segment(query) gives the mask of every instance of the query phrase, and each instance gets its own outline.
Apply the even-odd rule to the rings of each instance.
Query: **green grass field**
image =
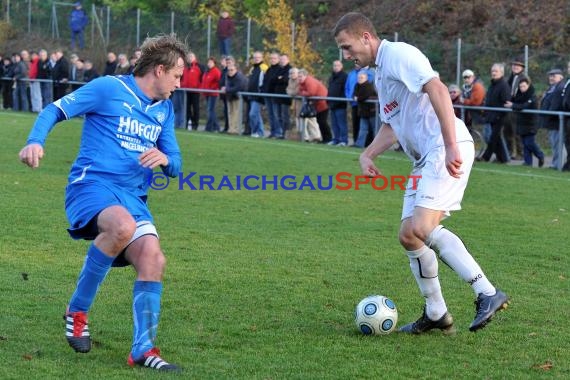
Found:
[[[403,191],[348,190],[298,191],[200,191],[169,189],[150,192],[149,202],[168,259],[162,305],[162,316],[157,343],[166,359],[185,368],[180,378],[223,379],[502,379],[570,378],[570,262],[568,257],[570,229],[570,175],[549,170],[476,163],[461,210],[444,223],[460,235],[492,281],[511,296],[511,305],[478,334],[467,331],[474,315],[474,292],[444,265],[440,265],[440,278],[448,306],[456,322],[458,333],[450,337],[435,333],[411,337],[396,333],[380,337],[365,337],[354,330],[353,307],[367,294],[383,294],[392,298],[399,308],[399,326],[419,317],[423,301],[397,238]],[[18,162],[17,156],[34,121],[33,114],[0,113],[0,178],[1,184],[0,223],[0,379],[98,379],[153,378],[157,375],[146,369],[132,369],[126,365],[132,334],[131,296],[134,274],[131,268],[113,269],[102,286],[89,317],[94,346],[89,354],[75,354],[66,344],[62,316],[73,289],[89,243],[69,239],[63,204],[68,171],[79,146],[80,119],[62,123],[50,135],[41,167],[33,171]],[[289,141],[264,140],[180,131],[177,137],[184,156],[184,172],[215,176],[332,175],[342,171],[358,174],[358,151]],[[391,152],[377,162],[386,175],[408,175],[410,164],[401,153]]]

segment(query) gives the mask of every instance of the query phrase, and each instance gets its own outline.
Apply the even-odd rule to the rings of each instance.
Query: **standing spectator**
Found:
[[[201,88],[211,90],[220,90],[221,71],[216,65],[216,60],[214,57],[210,57],[207,62],[207,69],[202,80]],[[207,120],[205,128],[205,131],[210,132],[220,132],[220,127],[217,118],[215,109],[216,101],[218,97],[218,92],[205,92],[204,95],[206,100],[207,112]]]
[[[240,133],[241,126],[239,124],[239,97],[238,93],[242,91],[246,91],[248,82],[246,77],[238,68],[237,64],[233,63],[227,66],[228,71],[225,86],[221,89],[224,94],[225,92],[226,99],[228,103],[228,111],[229,125],[228,134],[233,134],[235,135]]]
[[[187,56],[187,64],[184,69],[183,75],[181,81],[181,88],[200,89],[201,87],[203,76],[206,69],[203,64],[200,64],[194,52],[189,52]],[[199,126],[200,112],[200,93],[196,91],[186,91],[183,93],[186,97],[186,110],[185,108],[186,119],[184,122],[188,129],[189,130],[197,130]]]
[[[544,154],[536,143],[535,138],[537,131],[537,122],[535,114],[517,112],[513,112],[514,118],[516,125],[516,131],[521,138],[523,143],[523,155],[524,161],[523,165],[532,166],[532,161],[533,153],[537,158],[539,167],[544,166]],[[521,75],[517,79],[519,87],[512,99],[505,104],[505,106],[513,109],[513,111],[519,111],[527,109],[532,110],[536,109],[537,103],[535,94],[535,90],[529,78]]]
[[[2,83],[3,110],[13,109],[13,87],[14,65],[13,61],[10,57],[6,56],[3,58],[3,62],[4,72],[3,77],[9,79],[3,79],[1,83]]]
[[[48,54],[46,49],[40,49],[39,52],[38,73],[37,78],[41,80],[40,85],[42,108],[44,108],[53,101],[53,85],[51,81],[52,77],[52,67],[49,59]]]
[[[511,158],[518,159],[518,156],[523,152],[522,145],[519,136],[516,132],[516,122],[517,116],[513,113],[507,113],[505,117],[505,122],[504,133],[508,151],[509,151]],[[511,93],[510,91],[511,96],[510,100],[512,103],[519,90],[519,82],[525,76],[523,72],[526,66],[522,57],[511,61],[511,73],[507,81],[510,87]]]
[[[36,80],[38,77],[39,67],[39,63],[40,59],[38,53],[32,52],[30,55],[29,67],[30,91],[31,111],[37,113],[41,112],[42,108],[42,100],[41,87],[40,82]]]
[[[376,126],[375,103],[367,102],[370,100],[377,99],[376,89],[372,83],[368,81],[368,75],[366,70],[361,70],[358,75],[358,81],[354,90],[354,99],[358,104],[358,115],[360,122],[360,127],[358,135],[358,139],[354,144],[355,147],[364,148],[366,145],[366,137],[370,134],[376,135]]]
[[[74,81],[79,82],[71,85],[72,91],[74,91],[82,86],[85,81],[84,78],[85,67],[84,60],[80,59],[77,59],[74,64],[75,68],[75,77]]]
[[[322,138],[316,118],[317,117],[300,117],[300,113],[302,108],[303,100],[297,98],[293,102],[296,127],[300,133],[301,139],[307,142],[321,142]],[[299,94],[299,68],[291,68],[289,75],[289,81],[287,89],[287,94],[293,97],[297,97]]]
[[[303,69],[299,69],[299,95],[305,97],[326,97],[328,92],[326,86],[316,78],[308,74],[307,70]],[[322,99],[312,100],[317,114],[316,116],[322,138],[322,142],[326,144],[331,141],[332,137],[329,124],[328,123],[328,106],[326,100]]]
[[[357,83],[358,79],[358,74],[362,68],[356,64],[355,64],[354,68],[348,73],[345,88],[345,97],[350,99],[354,99],[354,89]],[[358,116],[358,103],[352,100],[350,104],[351,108],[352,132],[353,140],[355,143],[358,139],[358,135],[360,127],[360,120]],[[367,68],[368,76],[368,80],[373,84],[374,76],[374,72]],[[373,136],[369,135],[366,139],[366,145],[373,141]]]
[[[276,86],[277,78],[280,73],[279,59],[280,57],[278,53],[274,52],[270,54],[270,66],[264,76],[261,93],[272,94],[276,93]],[[278,113],[279,109],[279,105],[275,97],[267,96],[265,99],[265,103],[268,115],[270,127],[270,133],[269,138],[283,138],[283,131],[279,121],[279,117]]]
[[[83,81],[87,83],[99,77],[99,73],[97,71],[93,66],[93,62],[89,60],[85,60],[84,65],[83,77]]]
[[[69,73],[69,63],[67,59],[64,55],[62,49],[55,49],[54,56],[56,60],[52,70],[53,88],[54,101],[58,100],[66,95],[68,87]]]
[[[231,43],[232,37],[235,32],[235,24],[228,11],[224,10],[220,13],[220,15],[217,26],[217,34],[220,53],[223,56],[227,56],[231,55]]]
[[[13,81],[14,79],[15,88],[13,94],[13,110],[18,111],[29,111],[28,92],[27,94],[28,84],[28,68],[26,64],[22,59],[21,55],[17,53],[13,55],[14,60]]]
[[[348,144],[347,115],[347,103],[344,101],[330,101],[328,102],[331,113],[331,122],[333,138],[328,144],[330,145],[345,146]],[[328,83],[328,97],[332,97],[345,98],[345,88],[347,80],[347,75],[343,70],[343,66],[341,60],[334,60],[332,67],[332,73]]]
[[[562,94],[564,89],[563,72],[559,69],[553,69],[548,72],[549,87],[543,96],[539,110],[554,111],[562,111]],[[561,163],[563,153],[559,148],[560,137],[559,122],[559,117],[555,115],[541,115],[541,127],[548,130],[549,143],[550,143],[552,151],[552,156],[551,169],[557,169]]]
[[[81,2],[75,2],[73,5],[74,8],[71,12],[69,19],[69,25],[71,32],[71,49],[74,50],[77,44],[79,47],[79,49],[84,49],[84,30],[88,22],[88,16],[82,8]]]
[[[486,149],[481,158],[477,158],[477,160],[489,161],[494,152],[496,158],[496,162],[501,163],[507,163],[509,159],[508,151],[502,134],[503,124],[505,116],[505,112],[497,111],[486,111],[485,116],[485,122],[490,125],[491,134],[489,142]],[[485,103],[486,107],[502,108],[510,98],[510,89],[508,84],[504,77],[504,65],[500,63],[494,63],[491,69],[491,83],[487,91]]]
[[[448,89],[453,106],[454,105],[462,105],[461,92],[461,90],[458,85],[452,84],[448,86]],[[454,113],[457,118],[461,118],[461,108],[458,108],[454,107]],[[466,119],[465,122],[467,124]]]
[[[131,64],[126,54],[121,52],[118,56],[118,61],[117,65],[115,69],[114,75],[129,75],[131,72]]]
[[[567,155],[566,161],[562,168],[563,171],[570,171],[570,117],[565,117],[565,130],[564,134],[565,138],[564,143]],[[562,109],[566,112],[570,112],[570,60],[567,64],[567,70],[568,76],[565,84],[563,89],[562,98]]]
[[[467,69],[462,72],[463,82],[464,82],[461,97],[462,104],[469,106],[483,106],[485,100],[486,90],[481,80],[476,76],[472,70]],[[468,128],[472,128],[472,123],[480,120],[481,111],[465,110],[465,123]]]
[[[265,137],[263,119],[261,114],[261,110],[263,103],[263,97],[259,96],[249,96],[249,113],[248,120],[250,127],[251,137],[257,138],[261,138]],[[261,91],[261,87],[265,73],[269,67],[263,61],[263,54],[260,50],[253,53],[253,61],[248,80],[248,86],[247,91],[253,93],[258,93]]]
[[[107,60],[105,64],[105,67],[103,72],[103,76],[111,75],[115,75],[115,73],[118,63],[116,54],[113,52],[108,52],[107,56]]]
[[[78,82],[83,82],[83,63],[78,64],[79,58],[77,54],[71,54],[69,61],[69,79],[70,83],[71,91],[75,91],[81,86]]]
[[[287,88],[289,77],[289,71],[291,67],[288,55],[283,53],[279,57],[279,71],[275,81],[275,94],[287,95]],[[284,138],[286,133],[290,128],[290,117],[291,99],[288,97],[279,97],[274,99],[276,105],[278,122]]]
[[[234,64],[235,60],[233,56],[222,56],[220,62],[221,68],[222,66],[221,73],[221,78],[219,83],[220,89],[225,86],[227,75],[227,68],[230,64]],[[228,132],[229,125],[228,106],[226,98],[224,93],[220,93],[220,98],[223,102],[223,106],[224,126],[222,130],[223,134]]]

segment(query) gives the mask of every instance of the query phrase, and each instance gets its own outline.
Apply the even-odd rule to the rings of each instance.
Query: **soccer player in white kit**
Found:
[[[351,12],[340,18],[333,31],[338,47],[342,50],[344,58],[362,67],[376,67],[375,84],[377,89],[382,126],[374,140],[360,156],[360,166],[365,175],[374,176],[382,174],[372,161],[398,141],[405,152],[414,163],[412,174],[422,176],[415,187],[411,180],[404,194],[402,217],[399,239],[407,254],[412,272],[426,301],[423,314],[419,319],[400,328],[401,332],[419,334],[437,328],[446,333],[453,333],[455,329],[453,319],[447,309],[438,278],[438,261],[435,251],[439,252],[440,259],[450,266],[461,278],[472,286],[476,296],[476,315],[469,329],[474,332],[484,327],[498,311],[506,307],[509,297],[503,292],[495,288],[466,248],[460,238],[439,223],[452,211],[459,210],[474,158],[474,147],[472,138],[463,122],[455,117],[450,97],[447,89],[431,66],[427,57],[416,48],[406,43],[385,41],[379,38],[371,21],[361,13]]]

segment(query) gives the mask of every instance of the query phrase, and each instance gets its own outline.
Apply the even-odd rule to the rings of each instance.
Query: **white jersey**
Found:
[[[393,42],[382,40],[376,59],[377,67],[375,77],[375,84],[378,95],[380,116],[383,123],[390,124],[402,148],[411,159],[417,163],[425,158],[428,152],[444,145],[440,124],[427,93],[422,92],[423,86],[438,74],[433,70],[428,59],[420,50],[413,46],[402,42]],[[462,121],[456,117],[456,142],[472,141],[472,137]]]

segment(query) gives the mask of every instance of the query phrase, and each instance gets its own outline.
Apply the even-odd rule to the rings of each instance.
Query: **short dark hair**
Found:
[[[357,12],[349,12],[340,18],[333,29],[333,36],[336,37],[340,32],[344,31],[348,34],[353,35],[359,35],[364,32],[368,32],[374,37],[378,38],[375,28],[371,20],[361,13]]]
[[[186,56],[188,49],[184,43],[178,40],[175,34],[170,34],[146,38],[140,48],[141,52],[141,56],[137,62],[133,71],[134,76],[141,77],[145,75],[159,65],[164,65],[166,71],[175,67],[179,58],[182,58],[186,65]]]

